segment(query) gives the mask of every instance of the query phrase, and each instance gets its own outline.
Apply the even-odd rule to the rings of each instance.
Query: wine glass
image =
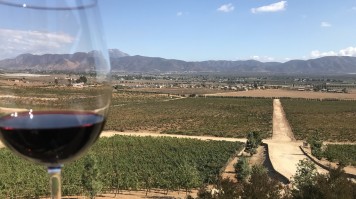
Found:
[[[78,158],[97,140],[104,126],[111,98],[110,71],[110,65],[108,53],[104,42],[96,0],[0,0],[0,138],[7,147],[16,154],[26,159],[46,166],[50,175],[51,193],[51,198],[61,198],[60,173],[63,164]]]

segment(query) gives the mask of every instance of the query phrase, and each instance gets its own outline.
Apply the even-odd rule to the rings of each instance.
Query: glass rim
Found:
[[[91,0],[93,1],[87,4],[74,6],[57,6],[59,7],[51,6],[47,6],[49,7],[43,6],[34,5],[23,3],[18,3],[13,1],[5,0],[0,0],[0,5],[4,5],[8,6],[24,8],[42,10],[77,10],[91,8],[96,6],[97,4],[97,0]]]

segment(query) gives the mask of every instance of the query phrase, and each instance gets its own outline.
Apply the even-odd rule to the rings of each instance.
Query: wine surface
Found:
[[[82,153],[95,142],[104,126],[105,120],[103,116],[91,113],[81,112],[23,112],[19,113],[14,113],[0,118],[0,136],[5,145],[13,151],[27,159],[49,166],[52,165],[58,165],[74,159]]]

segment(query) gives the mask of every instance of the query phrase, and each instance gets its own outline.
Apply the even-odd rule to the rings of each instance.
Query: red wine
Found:
[[[5,145],[20,155],[26,158],[36,162],[50,166],[51,165],[57,165],[71,160],[83,153],[87,148],[95,142],[104,126],[105,120],[103,116],[91,113],[81,112],[24,112],[20,113],[16,113],[0,118],[0,136]]]

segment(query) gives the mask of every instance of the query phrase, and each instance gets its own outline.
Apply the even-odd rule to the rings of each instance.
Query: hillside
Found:
[[[131,56],[117,49],[110,49],[109,51],[111,64],[113,72],[138,72],[140,73],[155,72],[159,73],[164,72],[175,72],[179,73],[190,72],[211,72],[234,73],[270,73],[274,74],[278,73],[301,74],[343,74],[356,73],[356,57],[338,56],[321,57],[321,58],[306,60],[292,60],[284,63],[274,62],[262,62],[254,60],[236,61],[231,61],[221,60],[194,62],[172,59],[166,59],[158,57],[148,57],[136,55]],[[59,71],[68,69],[78,71],[88,70],[87,65],[94,67],[94,60],[95,52],[83,53],[85,52],[79,52],[72,54],[47,54],[41,55],[23,54],[11,59],[5,59],[0,61],[0,69],[7,70],[54,70]]]

